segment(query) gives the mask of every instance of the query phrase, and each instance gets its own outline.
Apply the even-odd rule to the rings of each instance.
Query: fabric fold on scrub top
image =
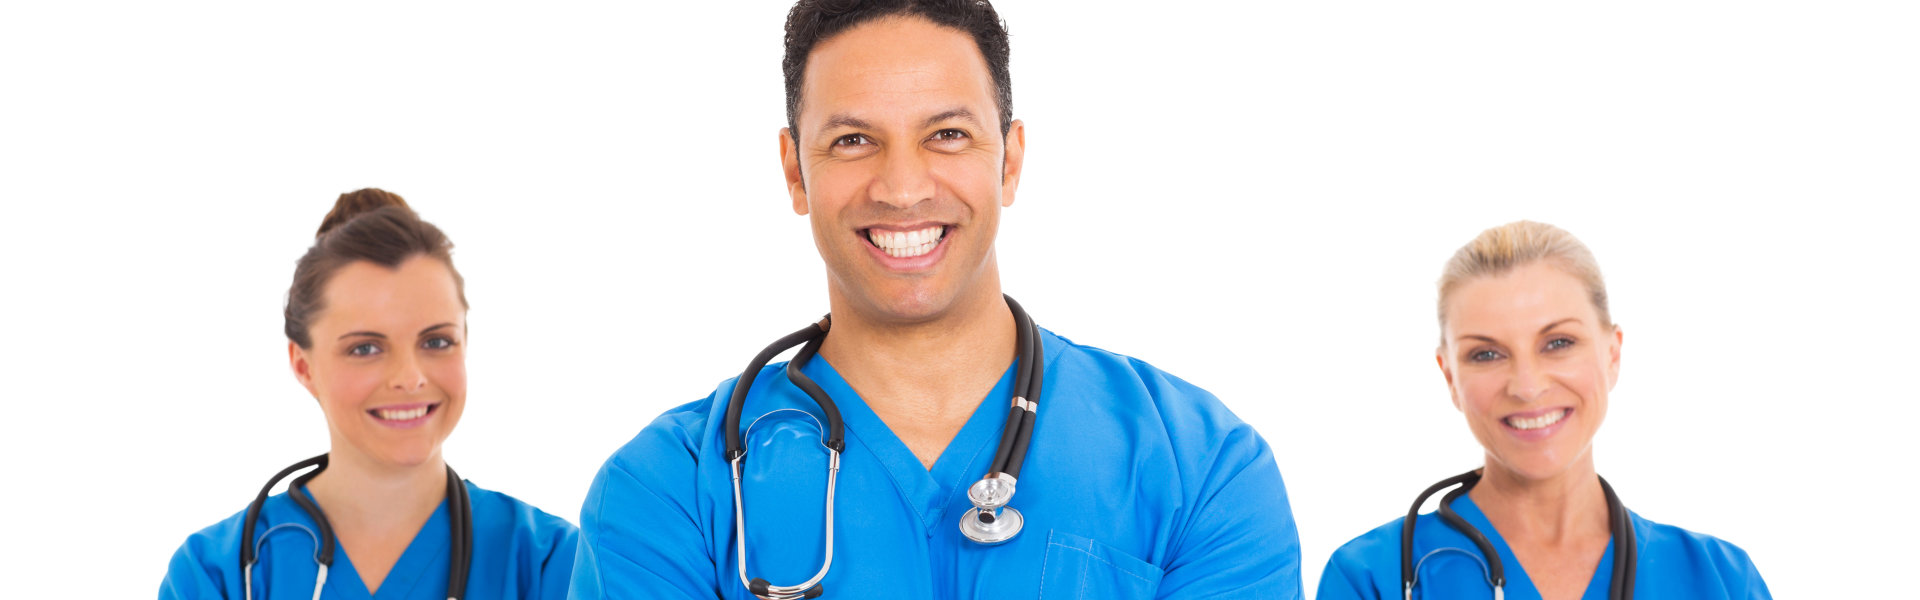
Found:
[[[564,598],[579,531],[571,524],[506,495],[486,490],[466,481],[473,511],[474,543],[466,597],[473,600],[536,598],[551,599]],[[373,595],[369,593],[345,548],[337,546],[321,598],[347,600],[445,600],[451,555],[448,506],[444,499],[417,533]],[[253,568],[253,598],[311,600],[317,571],[318,527],[285,492],[268,498],[254,532],[260,542],[259,561]],[[245,599],[239,557],[245,510],[190,536],[174,554],[159,593],[161,600],[221,598]]]
[[[1034,430],[1012,505],[1024,514],[1026,528],[1006,544],[988,547],[964,539],[957,522],[970,507],[965,490],[982,477],[997,449],[1017,366],[1012,364],[929,470],[821,356],[801,369],[837,402],[847,432],[838,480],[833,555],[823,598],[1192,598],[1216,596],[1301,599],[1298,535],[1274,458],[1264,441],[1209,393],[1134,359],[1079,345],[1042,330],[1046,372]],[[731,478],[721,426],[735,380],[727,380],[711,396],[666,412],[610,458],[596,477],[583,507],[580,551],[572,582],[571,598],[752,598],[739,578]],[[780,363],[767,366],[755,380],[743,410],[743,494],[749,576],[788,586],[809,579],[821,567],[828,454],[821,444],[824,418],[816,404],[788,380]]]
[[[1694,600],[1718,599],[1771,600],[1770,592],[1745,551],[1714,537],[1646,520],[1629,510],[1639,554],[1634,589],[1635,600],[1685,599]],[[1492,598],[1492,591],[1479,550],[1467,536],[1449,526],[1434,511],[1417,516],[1413,558],[1418,566],[1414,598]],[[1331,557],[1321,578],[1316,598],[1320,600],[1362,599],[1379,600],[1403,598],[1400,569],[1403,519],[1396,519],[1343,545]],[[1487,536],[1500,556],[1507,581],[1503,596],[1509,600],[1538,600],[1542,597],[1506,542],[1470,497],[1464,495],[1451,504],[1455,512]],[[1620,541],[1611,539],[1582,596],[1583,600],[1606,600],[1612,577],[1614,544]]]

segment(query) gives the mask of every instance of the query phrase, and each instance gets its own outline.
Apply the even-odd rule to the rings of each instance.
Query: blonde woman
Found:
[[[1484,467],[1439,482],[1419,496],[1409,514],[1353,539],[1333,554],[1319,584],[1319,599],[1440,598],[1587,599],[1616,598],[1771,598],[1765,584],[1744,551],[1719,539],[1647,520],[1627,510],[1614,490],[1595,471],[1591,441],[1604,420],[1621,361],[1622,331],[1611,321],[1599,266],[1587,248],[1570,234],[1551,225],[1522,221],[1488,229],[1453,255],[1440,282],[1439,317],[1443,336],[1436,357],[1454,404],[1485,451]],[[1416,514],[1428,497],[1447,489],[1435,513]]]

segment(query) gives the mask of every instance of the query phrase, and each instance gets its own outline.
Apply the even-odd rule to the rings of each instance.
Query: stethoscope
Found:
[[[1505,582],[1503,564],[1497,551],[1485,535],[1452,510],[1450,506],[1453,501],[1473,488],[1482,478],[1478,469],[1437,482],[1421,493],[1413,504],[1403,523],[1401,546],[1401,577],[1406,600],[1411,600],[1418,570],[1413,558],[1413,544],[1415,525],[1419,510],[1429,497],[1440,490],[1456,485],[1462,486],[1445,495],[1440,502],[1438,512],[1442,520],[1465,535],[1477,546],[1485,560],[1486,575],[1496,600],[1503,600]],[[1631,518],[1614,491],[1604,478],[1599,478],[1607,502],[1613,547],[1613,562],[1609,593],[1610,600],[1632,600],[1636,572],[1637,546]],[[1428,553],[1422,560],[1442,551],[1466,551],[1455,548],[1441,548]]]
[[[328,467],[329,454],[322,454],[291,465],[273,476],[246,510],[240,557],[246,600],[252,600],[251,569],[258,561],[259,546],[276,530],[289,527],[304,530],[314,539],[316,547],[314,559],[318,567],[314,588],[314,600],[320,599],[337,544],[330,522],[317,505],[299,490]],[[473,540],[472,512],[467,490],[454,470],[449,465],[446,470],[451,549],[448,583],[448,600],[463,598],[471,562]],[[301,525],[289,523],[273,526],[257,540],[253,536],[256,522],[271,491],[277,483],[294,472],[316,466],[313,470],[293,480],[288,494],[318,526],[318,535]]]
[[[726,457],[731,467],[740,581],[757,597],[767,600],[793,600],[818,597],[825,591],[821,583],[833,560],[834,500],[841,453],[845,450],[844,425],[839,410],[830,396],[800,370],[820,349],[830,326],[830,316],[780,339],[758,353],[735,383],[725,418]],[[827,420],[822,444],[829,454],[824,524],[825,534],[823,563],[818,572],[801,584],[781,586],[747,575],[746,529],[741,491],[742,462],[746,449],[742,441],[740,421],[746,397],[758,373],[775,356],[800,343],[804,345],[785,368],[787,378],[816,402]],[[968,497],[974,506],[963,515],[958,526],[968,539],[984,545],[998,545],[1015,537],[1024,525],[1020,511],[1007,506],[1015,491],[1015,483],[1030,442],[1045,369],[1039,330],[1015,300],[1004,296],[1016,322],[1018,354],[1013,396],[998,450],[985,476],[968,489]]]

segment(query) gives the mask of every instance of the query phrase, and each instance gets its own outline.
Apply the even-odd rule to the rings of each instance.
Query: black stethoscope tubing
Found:
[[[330,521],[315,503],[299,490],[328,467],[329,454],[322,454],[291,465],[274,475],[261,490],[246,511],[240,557],[247,597],[252,597],[250,571],[258,559],[253,539],[256,523],[273,488],[278,482],[297,471],[311,467],[318,467],[290,482],[288,496],[318,525],[320,547],[315,559],[323,569],[331,567],[337,542]],[[451,467],[447,465],[447,501],[449,505],[450,554],[447,598],[454,600],[464,597],[471,562],[473,542],[472,535],[473,526],[470,498],[463,482]]]
[[[724,418],[725,455],[734,479],[736,522],[741,578],[755,596],[766,598],[816,598],[825,592],[819,582],[831,567],[833,487],[840,455],[845,449],[844,423],[836,402],[801,370],[817,353],[831,326],[830,316],[780,338],[757,354],[736,380]],[[759,578],[747,579],[745,569],[744,517],[739,490],[743,458],[746,453],[740,425],[747,396],[760,371],[778,354],[804,343],[785,368],[786,378],[815,402],[825,415],[825,438],[822,443],[830,452],[829,482],[826,497],[826,545],[822,569],[810,580],[796,586],[778,586]],[[1021,306],[1011,298],[1003,295],[1016,322],[1017,364],[1012,403],[995,456],[986,477],[1004,476],[1009,483],[1001,504],[1012,495],[1011,481],[1018,476],[1030,443],[1045,369],[1039,330]],[[992,511],[978,517],[984,524],[993,522]],[[1009,537],[1020,530],[1016,520]]]
[[[739,426],[748,392],[759,373],[774,357],[796,345],[805,344],[785,368],[787,378],[810,397],[822,410],[826,419],[827,435],[824,445],[837,452],[844,451],[844,424],[836,404],[827,393],[800,370],[815,356],[830,327],[830,316],[779,339],[757,354],[740,376],[732,391],[724,421],[726,448],[725,458],[731,462],[746,454]],[[1045,369],[1035,369],[1044,360],[1037,329],[1019,304],[1011,298],[1004,296],[1016,320],[1018,353],[1014,395],[1034,403],[1039,398]],[[995,457],[987,471],[1017,476],[1029,445],[1036,412],[1031,410],[1010,410]]]
[[[1489,581],[1498,593],[1505,585],[1503,562],[1494,546],[1484,534],[1452,510],[1451,504],[1480,481],[1482,473],[1477,469],[1438,482],[1426,489],[1416,498],[1403,522],[1401,544],[1401,579],[1406,599],[1411,600],[1413,587],[1417,576],[1413,559],[1413,544],[1415,525],[1420,509],[1429,497],[1443,489],[1457,485],[1461,486],[1442,497],[1437,511],[1441,519],[1470,539],[1486,558]],[[1637,542],[1629,514],[1608,482],[1603,477],[1599,479],[1609,510],[1609,523],[1613,544],[1613,561],[1609,592],[1609,600],[1631,600],[1636,574]]]

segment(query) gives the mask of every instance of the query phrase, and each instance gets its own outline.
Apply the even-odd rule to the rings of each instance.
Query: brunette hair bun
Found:
[[[341,268],[356,261],[366,261],[392,270],[414,256],[428,256],[446,264],[452,276],[463,307],[467,306],[462,278],[451,259],[452,243],[440,229],[420,218],[399,195],[375,188],[368,188],[340,195],[318,230],[313,244],[298,261],[284,311],[284,331],[288,338],[302,348],[312,348],[310,325],[324,307],[324,289],[331,276]]]
[[[411,212],[410,208],[401,196],[378,188],[364,188],[359,190],[341,194],[338,198],[334,206],[324,219],[316,233],[316,237],[323,235],[358,215],[388,206],[396,206]]]

